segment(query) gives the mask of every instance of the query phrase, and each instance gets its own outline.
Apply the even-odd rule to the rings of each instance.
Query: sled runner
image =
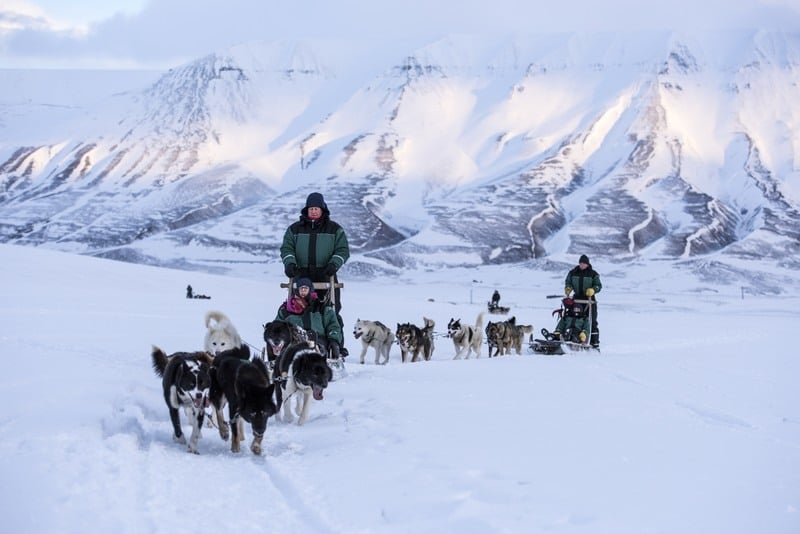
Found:
[[[591,351],[600,352],[599,348],[593,347],[589,344],[558,340],[554,339],[552,334],[543,328],[541,332],[544,339],[534,339],[533,334],[530,335],[528,349],[529,353],[536,353],[552,355],[562,355],[568,352],[582,352]]]
[[[534,338],[533,334],[530,335],[528,349],[529,353],[536,353],[552,355],[562,355],[568,352],[579,352],[594,351],[600,353],[599,348],[593,347],[585,341],[581,342],[578,337],[580,332],[578,328],[574,327],[574,321],[569,324],[564,324],[564,331],[559,334],[551,332],[544,328],[540,330],[542,338]],[[577,299],[564,299],[584,306],[584,311],[578,318],[585,321],[585,330],[588,338],[591,332],[591,308],[594,301]],[[562,307],[552,313],[559,316],[559,324],[569,311],[564,305],[562,299]]]

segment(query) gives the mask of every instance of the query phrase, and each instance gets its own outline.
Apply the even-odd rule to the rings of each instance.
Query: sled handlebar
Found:
[[[334,282],[336,283],[328,282],[314,282],[313,284],[315,289],[343,288],[344,284],[341,282]],[[282,282],[279,287],[286,289],[293,287],[293,282]]]

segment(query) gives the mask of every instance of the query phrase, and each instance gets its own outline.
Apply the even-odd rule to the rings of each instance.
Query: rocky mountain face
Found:
[[[90,120],[41,122],[42,143],[16,144],[14,131],[0,132],[0,242],[51,247],[124,260],[211,270],[235,270],[237,264],[275,261],[285,227],[296,218],[307,194],[316,189],[325,195],[334,219],[346,228],[355,257],[349,268],[372,272],[571,257],[583,253],[619,262],[720,257],[739,259],[767,257],[790,269],[799,266],[800,241],[800,35],[758,32],[696,35],[662,34],[541,35],[497,41],[465,36],[447,38],[400,58],[389,58],[382,72],[340,72],[312,45],[253,43],[211,55],[165,73],[145,90],[116,95],[98,104]]]

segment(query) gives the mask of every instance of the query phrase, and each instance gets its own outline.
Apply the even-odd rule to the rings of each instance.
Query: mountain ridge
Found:
[[[470,36],[449,36],[386,64],[382,72],[338,76],[337,69],[308,43],[247,43],[170,70],[143,90],[118,94],[103,103],[75,140],[66,121],[60,143],[14,145],[12,132],[0,132],[0,240],[131,260],[219,269],[220,263],[276,261],[279,241],[310,190],[322,190],[336,220],[347,229],[355,257],[365,269],[387,270],[518,262],[585,253],[615,261],[682,260],[707,257],[775,258],[795,269],[800,248],[800,191],[795,153],[800,152],[800,35],[775,32],[677,33],[608,33],[587,35],[558,34],[483,40]],[[431,259],[436,250],[451,250],[451,260]]]

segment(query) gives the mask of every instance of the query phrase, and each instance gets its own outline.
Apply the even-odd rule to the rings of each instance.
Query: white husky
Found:
[[[240,347],[243,342],[236,329],[228,317],[220,311],[210,311],[206,313],[205,322],[207,330],[205,335],[204,346],[205,351],[213,355],[217,354],[224,351]]]
[[[384,364],[388,363],[391,347],[395,339],[394,333],[387,327],[378,321],[373,321],[357,319],[353,332],[355,338],[361,340],[362,345],[362,349],[360,357],[360,363],[364,364],[367,351],[369,347],[373,347],[375,354],[375,364]],[[381,356],[384,358],[382,362],[379,361]]]

